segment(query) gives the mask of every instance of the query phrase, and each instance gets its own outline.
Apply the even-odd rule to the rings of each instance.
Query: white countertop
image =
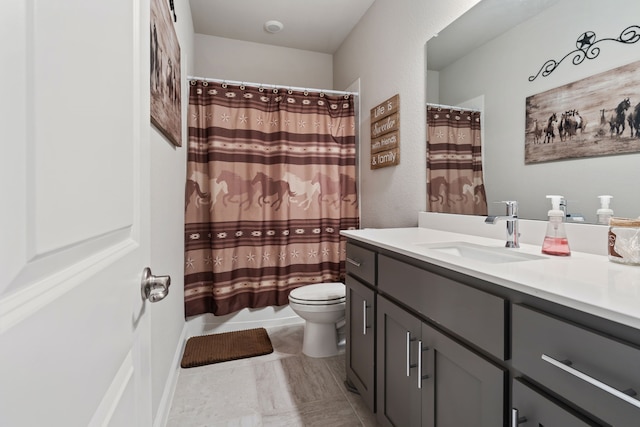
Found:
[[[374,245],[404,255],[512,289],[636,328],[640,330],[640,266],[630,266],[610,262],[607,256],[573,251],[570,257],[558,257],[541,254],[541,245],[521,244],[520,248],[508,250],[542,256],[544,259],[495,264],[468,259],[425,247],[425,244],[464,242],[504,248],[504,240],[495,239],[421,227],[388,229],[366,229],[340,232],[351,239]]]

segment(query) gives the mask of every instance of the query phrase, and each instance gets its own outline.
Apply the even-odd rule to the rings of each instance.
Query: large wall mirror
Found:
[[[484,179],[489,215],[504,214],[504,205],[495,202],[514,199],[520,203],[520,218],[544,220],[550,207],[546,194],[562,194],[567,200],[569,213],[583,216],[586,222],[595,224],[600,195],[613,195],[611,206],[616,216],[640,217],[640,153],[622,154],[525,164],[525,139],[529,136],[525,118],[527,97],[569,84],[640,60],[640,43],[628,44],[603,40],[598,44],[600,54],[575,66],[569,56],[551,74],[530,80],[548,59],[559,60],[575,48],[579,36],[588,31],[594,32],[596,39],[617,38],[625,28],[640,24],[640,2],[636,0],[613,0],[606,2],[595,0],[483,0],[426,43],[427,67],[427,103],[480,108],[483,115],[483,159]],[[601,117],[587,117],[586,134],[600,132]],[[614,111],[617,104],[602,105],[607,117]],[[636,95],[630,102],[633,107],[640,102]],[[631,138],[626,132],[621,138]]]

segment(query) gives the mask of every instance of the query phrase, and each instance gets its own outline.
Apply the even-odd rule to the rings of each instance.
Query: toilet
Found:
[[[338,324],[344,324],[346,300],[345,293],[345,284],[338,282],[322,283],[302,286],[291,291],[289,295],[289,304],[293,311],[305,320],[305,324],[302,350],[305,355],[316,358],[333,356],[337,355],[339,350],[338,341]]]

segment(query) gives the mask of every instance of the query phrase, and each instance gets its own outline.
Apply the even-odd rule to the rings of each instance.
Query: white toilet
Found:
[[[322,283],[303,286],[295,289],[289,293],[289,304],[293,311],[305,320],[305,325],[303,343],[303,353],[310,357],[329,357],[338,354],[338,337],[337,324],[345,318],[345,284],[338,282],[332,283]]]

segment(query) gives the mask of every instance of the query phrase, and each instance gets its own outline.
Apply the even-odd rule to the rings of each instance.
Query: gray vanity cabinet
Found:
[[[599,425],[586,420],[571,412],[554,401],[547,398],[520,379],[514,379],[512,393],[512,398],[511,427],[524,426],[530,426],[537,427],[541,426],[550,427],[586,427]]]
[[[384,297],[378,297],[377,396],[377,419],[382,426],[408,426],[441,427],[446,426],[489,427],[502,426],[504,422],[504,406],[506,371],[483,358]]]
[[[375,291],[376,265],[376,252],[348,243],[347,244],[346,277],[345,281],[346,291],[346,346],[345,353],[347,381],[356,388],[363,399],[372,412],[375,412],[375,345],[375,331],[376,321],[375,317],[376,303]]]
[[[416,317],[382,297],[378,297],[377,308],[377,419],[382,426],[410,427],[422,425],[422,398],[421,391],[418,387],[417,371],[418,365],[417,357],[418,343],[421,338],[421,321]]]
[[[523,375],[555,393],[568,403],[591,415],[595,419],[601,419],[605,423],[617,426],[640,426],[640,401],[637,396],[640,391],[640,347],[525,305],[513,304],[512,311],[513,353],[513,366]]]
[[[351,384],[355,386],[368,407],[375,413],[375,376],[374,372],[375,350],[375,294],[373,290],[351,276],[346,276],[346,294],[347,342],[345,354],[347,377]]]

